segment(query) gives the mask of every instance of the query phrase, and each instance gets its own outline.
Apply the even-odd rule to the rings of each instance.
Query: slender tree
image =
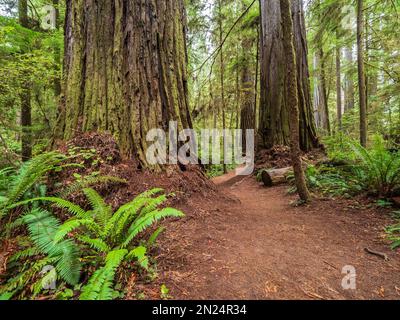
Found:
[[[221,105],[222,121],[223,129],[226,129],[226,110],[225,87],[225,67],[223,41],[224,36],[223,31],[223,23],[222,4],[222,0],[218,0],[218,22],[219,34],[220,56],[220,78],[221,100]],[[227,173],[227,167],[225,159],[226,154],[225,145],[224,143],[223,150],[223,156],[224,160],[223,169],[224,173]]]
[[[336,85],[337,105],[337,114],[338,130],[342,132],[342,113],[343,115],[342,106],[342,93],[341,72],[341,49],[339,45],[337,45],[336,48]]]
[[[346,112],[354,108],[355,104],[355,99],[354,86],[352,69],[353,65],[353,49],[351,45],[345,48],[345,57],[347,65],[346,77],[345,82],[345,112]]]
[[[62,72],[60,72],[61,50],[60,46],[57,43],[54,48],[54,65],[56,75],[54,79],[54,93],[57,99],[60,97],[62,89],[61,82],[61,76],[58,75]],[[55,9],[56,14],[55,15],[56,20],[55,27],[57,31],[60,27],[61,23],[60,14],[60,10],[59,6],[60,6],[59,0],[53,0],[52,2]]]
[[[31,92],[31,85],[29,79],[29,74],[26,72],[24,72],[20,96],[21,111],[20,112],[20,123],[22,128],[21,143],[21,152],[22,160],[25,161],[29,160],[32,156],[32,134],[31,130],[32,124]],[[30,28],[29,22],[28,9],[28,5],[27,0],[20,0],[18,4],[19,23],[22,27],[26,28]]]
[[[315,90],[315,99],[314,104],[316,116],[316,122],[320,128],[322,128],[327,134],[331,134],[331,129],[328,104],[326,79],[325,66],[325,57],[323,49],[320,43],[315,56],[316,79]]]
[[[117,137],[122,153],[127,156],[135,156],[143,166],[148,166],[145,154],[149,143],[145,140],[149,130],[155,128],[167,129],[170,121],[177,121],[180,128],[192,128],[188,105],[187,86],[186,18],[183,0],[170,1],[166,0],[101,0],[97,1],[85,0],[79,1],[67,0],[66,5],[64,78],[66,79],[63,90],[62,114],[60,118],[61,138],[68,139],[80,132],[95,130],[111,132]]]
[[[366,83],[364,56],[364,5],[363,0],[357,0],[357,44],[358,48],[357,52],[358,54],[358,71],[359,93],[360,115],[360,142],[362,146],[367,147],[367,106]]]
[[[290,129],[290,142],[292,159],[294,170],[297,189],[301,199],[306,202],[310,201],[311,197],[306,184],[305,176],[302,165],[301,156],[300,143],[299,116],[298,83],[296,67],[296,54],[294,46],[294,42],[293,23],[290,4],[290,0],[280,0],[280,5],[283,30],[283,47],[285,52],[286,72],[286,85],[287,89],[286,98],[289,107]]]

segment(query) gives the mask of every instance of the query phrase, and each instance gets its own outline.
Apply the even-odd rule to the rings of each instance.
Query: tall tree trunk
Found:
[[[223,53],[224,53],[223,48],[223,25],[222,4],[222,0],[218,0],[218,9],[219,37],[219,45],[221,46],[220,51],[220,71],[221,101],[222,121],[223,129],[226,129],[226,116],[225,111],[226,113],[225,88],[224,84],[225,70],[224,56]],[[224,161],[223,166],[223,171],[226,175],[227,171],[226,161],[226,156],[225,143],[223,146],[223,157]]]
[[[346,80],[345,87],[345,112],[346,112],[354,108],[355,104],[355,99],[354,86],[352,69],[353,65],[353,50],[352,46],[350,46],[345,49],[345,56],[347,64]]]
[[[136,156],[144,167],[148,165],[145,155],[148,145],[145,138],[149,130],[155,128],[167,129],[170,121],[177,121],[180,128],[192,128],[187,93],[186,17],[183,0],[172,1],[164,0],[84,0],[78,1],[66,0],[65,50],[65,77],[64,98],[61,122],[62,131],[61,137],[68,140],[78,132],[97,130],[111,132],[117,137],[122,153],[127,156]]]
[[[279,144],[288,145],[290,132],[289,127],[289,114],[285,91],[286,75],[283,65],[284,65],[285,53],[283,48],[282,33],[282,24],[279,0],[261,0],[261,18],[262,22],[261,33],[261,91],[260,114],[259,136],[261,137],[260,146],[266,148]],[[306,37],[305,21],[302,0],[293,0],[291,5],[293,14],[294,30],[294,39],[296,55],[297,71],[298,94],[300,117],[300,143],[301,147],[305,152],[315,147],[319,147],[319,143],[316,131],[311,97],[309,73],[307,56],[308,52]]]
[[[255,102],[254,93],[254,80],[251,67],[252,67],[252,53],[253,45],[252,40],[245,36],[244,35],[241,43],[242,47],[241,72],[241,129],[243,133],[243,153],[246,149],[246,137],[245,132],[249,129],[255,129],[255,111],[254,100]],[[246,4],[244,2],[242,7],[246,8]]]
[[[325,58],[322,46],[322,43],[317,51],[315,57],[315,66],[317,70],[316,83],[315,89],[316,93],[315,106],[315,110],[317,113],[319,124],[322,129],[329,134],[331,134],[331,128],[330,124],[329,111],[327,97],[326,81],[325,68]]]
[[[61,58],[61,51],[60,47],[57,43],[54,47],[54,59],[55,71],[56,75],[54,79],[54,93],[56,98],[59,99],[60,96],[62,91],[61,80],[60,72],[61,72],[60,68]],[[60,27],[60,17],[59,0],[53,0],[52,2],[54,7],[56,11],[56,21],[55,26],[57,31]]]
[[[319,68],[320,62],[319,56],[318,54],[314,54],[313,60],[314,72],[314,116],[315,122],[317,129],[321,129],[323,128],[322,123],[321,100],[320,87],[320,72]]]
[[[254,92],[254,123],[253,121],[255,132],[257,132],[258,126],[257,128],[258,112],[258,104],[259,100],[258,96],[259,84],[259,76],[260,56],[260,30],[258,26],[257,31],[257,45],[256,52],[255,71]]]
[[[337,113],[338,131],[342,131],[342,112],[343,114],[342,107],[342,94],[341,73],[341,48],[337,44],[336,51],[336,83],[337,103]]]
[[[364,7],[363,4],[363,0],[357,0],[358,5],[357,16],[357,26],[358,62],[358,79],[359,83],[360,115],[360,142],[362,146],[367,147],[367,107],[366,84],[365,70],[364,59],[364,15],[363,11]]]
[[[235,129],[239,129],[240,117],[240,69],[239,64],[236,64],[235,71],[235,96],[236,100],[235,107],[236,107],[235,112],[234,112],[236,116]],[[239,44],[237,44],[236,49],[236,58],[238,62],[239,60],[240,55],[239,52]]]
[[[306,202],[310,201],[311,197],[306,184],[305,176],[302,165],[300,145],[299,141],[300,137],[299,122],[299,105],[298,82],[296,68],[296,54],[294,46],[293,25],[290,4],[290,0],[280,0],[280,4],[283,30],[283,44],[286,60],[286,77],[287,91],[286,96],[290,114],[290,142],[292,159],[297,189],[301,200]]]
[[[32,121],[31,98],[31,86],[28,80],[25,80],[30,76],[27,74],[21,78],[23,79],[20,96],[21,111],[20,112],[20,124],[22,128],[21,141],[21,155],[22,161],[28,161],[32,156]],[[28,5],[26,0],[20,0],[18,4],[18,8],[19,20],[20,25],[26,28],[29,28]]]

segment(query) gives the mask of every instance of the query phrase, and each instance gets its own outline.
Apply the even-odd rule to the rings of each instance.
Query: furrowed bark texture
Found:
[[[288,145],[290,133],[289,126],[289,109],[285,98],[286,89],[285,85],[286,81],[285,58],[286,53],[283,46],[281,13],[279,0],[261,0],[261,13],[262,21],[261,44],[261,92],[260,121],[259,134],[261,147],[267,148],[279,144]],[[307,54],[308,50],[306,40],[306,33],[303,6],[302,0],[293,0],[291,3],[292,16],[294,27],[294,42],[296,54],[298,95],[300,116],[300,145],[303,150],[307,151],[320,146],[317,136],[313,111],[310,88],[309,70],[307,58]]]
[[[64,91],[61,120],[62,131],[61,138],[69,139],[79,132],[99,130],[108,131],[116,136],[123,154],[127,156],[136,156],[142,164],[146,166],[145,152],[147,148],[146,135],[149,130],[155,128],[167,129],[169,121],[177,121],[180,128],[192,128],[187,97],[187,85],[186,19],[183,0],[171,1],[165,0],[67,0],[66,22],[65,29]]]
[[[255,99],[254,80],[251,68],[251,63],[252,43],[250,39],[244,38],[242,41],[242,49],[243,47],[241,66],[241,93],[240,97],[241,111],[241,130],[244,131],[242,144],[244,153],[246,149],[246,136],[245,134],[246,130],[251,129],[256,130],[255,121]]]
[[[280,0],[280,4],[283,29],[283,45],[286,55],[286,73],[287,95],[287,101],[290,113],[290,141],[292,160],[297,189],[300,197],[303,201],[308,202],[311,198],[310,194],[307,187],[301,159],[301,153],[299,141],[299,137],[300,133],[298,124],[299,120],[299,103],[298,82],[296,72],[296,54],[294,46],[293,25],[291,14],[290,1],[288,0]]]

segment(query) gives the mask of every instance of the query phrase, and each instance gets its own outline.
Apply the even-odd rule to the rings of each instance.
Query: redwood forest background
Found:
[[[400,42],[397,31],[400,27],[400,2],[396,0],[119,0],[106,1],[80,0],[0,0],[0,298],[5,299],[81,299],[86,300],[168,298],[226,298],[220,289],[210,296],[211,288],[192,279],[186,283],[170,270],[190,275],[192,265],[186,259],[198,247],[207,251],[207,230],[240,251],[232,242],[245,243],[250,233],[262,240],[265,234],[256,229],[257,222],[244,220],[243,211],[266,226],[274,217],[257,214],[283,214],[299,207],[302,213],[326,210],[333,225],[342,218],[348,228],[354,223],[354,242],[363,248],[354,253],[361,269],[369,271],[364,255],[386,261],[389,257],[399,264],[400,150]],[[150,129],[168,129],[171,121],[176,121],[180,129],[255,129],[256,159],[254,176],[238,178],[232,174],[237,164],[164,165],[152,165],[145,156],[150,144],[145,138]],[[380,266],[385,277],[367,283],[361,293],[347,295],[338,289],[323,291],[312,278],[311,282],[317,289],[286,290],[280,298],[292,298],[302,294],[314,299],[337,292],[328,298],[369,298],[376,295],[392,298],[400,293],[391,266]],[[259,283],[257,272],[253,270],[249,289],[243,277],[237,281],[234,298],[252,298],[252,285]],[[322,220],[293,221],[288,218],[273,228],[300,223],[313,229],[311,240],[324,228]],[[285,253],[290,238],[288,234],[270,245]],[[328,250],[352,251],[338,235],[337,246]],[[299,261],[288,257],[287,266],[306,261],[299,248]],[[215,263],[221,260],[223,245],[215,245]],[[233,241],[221,230],[241,230]],[[236,218],[250,228],[248,234],[233,222]],[[367,244],[379,234],[378,251]],[[279,293],[273,284],[268,284],[268,294]],[[354,209],[357,216],[339,216]],[[225,158],[225,147],[221,142],[220,157]],[[199,261],[199,272],[208,272]],[[298,241],[305,241],[299,228]],[[242,208],[230,196],[241,201]],[[164,234],[164,223],[170,231]],[[55,268],[41,272],[49,265]]]

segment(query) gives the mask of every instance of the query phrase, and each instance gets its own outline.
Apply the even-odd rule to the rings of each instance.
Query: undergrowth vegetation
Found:
[[[309,165],[306,171],[307,181],[310,188],[316,192],[331,196],[341,196],[350,198],[356,195],[363,193],[376,199],[378,206],[387,208],[392,206],[392,198],[400,195],[400,153],[397,148],[390,145],[380,136],[375,136],[369,148],[364,148],[357,142],[342,135],[336,138],[332,137],[325,140],[328,152],[328,159],[316,165]],[[393,249],[400,247],[400,223],[387,228],[388,237],[392,244]],[[400,218],[398,214],[394,217]]]
[[[331,138],[327,141],[329,159],[315,166],[309,166],[307,170],[307,175],[309,186],[314,189],[322,190],[323,193],[338,195],[352,195],[364,192],[382,199],[391,197],[399,193],[400,189],[400,152],[396,150],[391,150],[385,143],[382,137],[375,136],[370,148],[365,148],[356,142],[341,136],[338,141]]]
[[[167,200],[175,195],[166,195],[162,189],[153,189],[143,193],[115,211],[91,186],[109,182],[122,183],[122,179],[97,175],[82,176],[76,177],[76,181],[52,196],[47,195],[49,172],[59,172],[68,167],[82,165],[71,162],[71,158],[56,152],[41,155],[24,164],[19,170],[8,168],[0,171],[0,201],[1,237],[5,242],[14,237],[13,242],[17,248],[6,261],[6,281],[0,280],[0,299],[35,297],[47,293],[59,299],[68,298],[78,298],[84,300],[106,300],[124,297],[124,292],[116,289],[115,276],[120,267],[137,272],[154,272],[148,254],[160,234],[164,229],[160,227],[146,237],[145,231],[161,220],[168,217],[179,218],[184,216],[181,211],[165,206]],[[83,192],[91,208],[86,210],[77,204],[67,200],[67,195]]]

